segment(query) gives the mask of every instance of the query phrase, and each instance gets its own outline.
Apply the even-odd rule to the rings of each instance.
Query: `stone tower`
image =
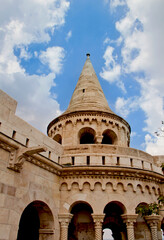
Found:
[[[127,147],[129,146],[130,138],[130,127],[128,123],[123,119],[114,113],[112,111],[109,107],[106,99],[90,60],[89,54],[87,54],[87,58],[80,76],[73,94],[69,105],[66,111],[59,117],[55,119],[49,124],[48,129],[48,136],[52,138],[65,147],[74,146],[79,147],[79,144],[98,144],[119,145],[117,146]],[[85,164],[87,161],[78,162],[76,158],[76,164]],[[63,158],[62,164],[65,163]],[[96,164],[100,164],[99,160]],[[96,163],[94,160],[94,164]]]
[[[17,102],[5,93],[0,91],[0,137],[0,240],[44,240],[104,240],[103,231],[110,230],[114,240],[162,240],[161,229],[164,229],[163,211],[158,215],[153,214],[144,218],[136,213],[136,207],[142,204],[146,205],[155,202],[159,196],[163,194],[163,174],[160,166],[164,161],[164,156],[153,156],[137,149],[130,148],[130,126],[124,119],[117,115],[110,109],[90,60],[91,55],[87,54],[87,58],[68,107],[62,115],[56,118],[47,126],[48,137],[15,115]]]

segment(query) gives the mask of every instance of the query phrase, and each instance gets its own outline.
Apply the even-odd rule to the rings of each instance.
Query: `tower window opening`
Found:
[[[120,165],[120,157],[117,157],[117,161],[116,165]]]
[[[130,158],[130,164],[132,168],[133,166],[133,160],[134,159]]]
[[[85,90],[85,89],[82,90],[84,94]]]
[[[55,135],[53,139],[60,144],[62,144],[62,138],[60,134],[56,134],[58,135]]]
[[[58,162],[60,165],[60,156],[58,156]]]
[[[87,165],[90,165],[90,156],[87,156]]]
[[[15,139],[16,135],[16,131],[14,130],[13,129],[12,138]]]
[[[102,156],[102,165],[105,165],[105,156]]]
[[[92,128],[86,127],[87,128],[82,128],[79,132],[79,140],[80,144],[94,144],[95,142],[95,132]]]
[[[26,138],[26,145],[28,148],[29,144],[29,140],[30,139]]]
[[[51,156],[51,151],[49,151],[48,157],[50,160]]]
[[[108,129],[104,131],[103,134],[102,144],[115,144],[116,146],[117,142],[117,136],[115,132],[109,129]]]
[[[144,168],[144,161],[141,161],[142,167],[143,170]]]
[[[75,163],[75,158],[76,157],[72,156],[72,165],[76,164]]]

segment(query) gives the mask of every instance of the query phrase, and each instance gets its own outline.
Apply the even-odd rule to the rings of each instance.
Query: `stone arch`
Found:
[[[112,232],[113,238],[119,240],[126,239],[126,226],[123,222],[121,215],[125,213],[126,213],[126,209],[124,205],[120,202],[116,201],[111,201],[105,206],[104,211],[105,216],[104,219],[103,225],[103,229],[110,229]]]
[[[117,192],[121,192],[125,191],[124,184],[122,182],[118,182],[117,185]]]
[[[22,214],[20,219],[18,232],[17,239],[18,240],[27,240],[29,239],[34,240],[38,240],[44,238],[49,239],[53,239],[54,220],[53,215],[50,209],[47,204],[41,201],[36,200],[36,201],[31,202],[24,210]]]
[[[85,128],[81,128],[78,134],[78,142],[81,144],[94,144],[95,142],[95,137],[96,133],[94,129],[89,127],[83,127]]]
[[[87,181],[83,183],[83,191],[90,190],[91,186],[91,184]]]
[[[78,202],[73,203],[71,207],[70,208],[70,213],[74,215],[73,216],[69,225],[68,234],[68,240],[77,239],[87,239],[94,240],[94,225],[92,216],[93,210],[91,206],[86,202],[82,201],[78,201]]]
[[[60,191],[68,191],[68,184],[65,182],[63,182],[60,187]]]
[[[107,129],[103,132],[102,136],[103,134],[102,144],[108,144],[117,145],[118,141],[118,138],[116,134],[113,130],[109,129]]]
[[[136,191],[140,191],[138,192],[143,193],[145,192],[141,184],[137,184]]]
[[[101,190],[102,192],[102,183],[100,181],[96,181],[94,184],[94,191],[100,191]]]
[[[60,144],[62,144],[62,136],[60,134],[56,134],[53,138],[54,140]]]
[[[145,192],[149,193],[150,194],[151,194],[151,190],[149,186],[147,184],[145,187]]]
[[[79,183],[77,182],[72,182],[71,186],[71,190],[73,190],[76,191],[74,190],[78,191],[79,189]]]

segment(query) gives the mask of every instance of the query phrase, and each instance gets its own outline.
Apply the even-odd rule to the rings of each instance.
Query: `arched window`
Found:
[[[62,138],[60,134],[56,134],[53,139],[60,144],[62,144]]]
[[[115,132],[111,130],[108,129],[104,131],[103,134],[102,144],[112,144],[117,145],[117,140],[118,142],[117,137],[117,136]]]
[[[95,142],[95,133],[94,129],[87,127],[86,128],[82,128],[79,132],[79,143],[82,144],[94,144]]]

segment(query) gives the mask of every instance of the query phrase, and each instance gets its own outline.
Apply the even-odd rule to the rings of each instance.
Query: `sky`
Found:
[[[66,110],[86,59],[86,53],[91,53],[90,58],[110,107],[114,112],[125,119],[131,125],[131,147],[142,150],[154,155],[164,154],[164,131],[158,136],[154,133],[160,131],[164,117],[164,25],[164,0],[63,0],[0,0],[0,88],[12,97],[18,102],[17,115],[44,133],[49,122]]]

